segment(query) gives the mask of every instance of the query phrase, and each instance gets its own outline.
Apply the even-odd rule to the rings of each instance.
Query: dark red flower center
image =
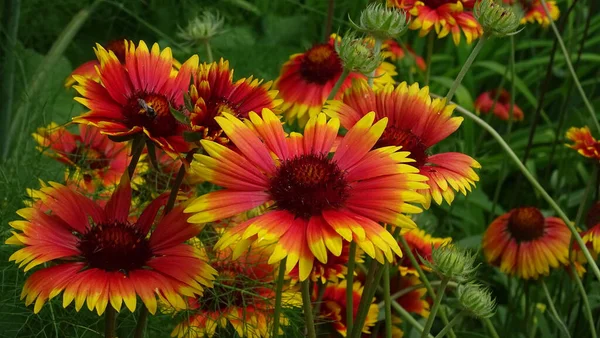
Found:
[[[410,155],[409,157],[415,160],[414,166],[418,168],[424,166],[427,161],[427,147],[418,136],[414,135],[410,130],[401,129],[394,126],[388,126],[385,130],[375,146],[376,148],[388,146],[402,146],[402,151],[409,151]]]
[[[108,51],[112,51],[118,59],[122,64],[125,63],[125,54],[126,56],[125,44],[124,39],[119,39],[117,40],[113,40],[108,42],[105,47]]]
[[[340,75],[343,69],[341,61],[333,46],[329,44],[317,44],[306,52],[300,66],[300,72],[306,81],[320,84],[324,84]]]
[[[588,228],[594,227],[596,225],[600,223],[600,202],[595,202],[591,207],[588,212],[586,218],[586,224]]]
[[[95,170],[99,170],[108,167],[110,163],[110,159],[108,158],[101,152],[88,147],[90,145],[80,144],[73,153],[69,154],[69,159],[78,166],[84,169]]]
[[[425,6],[429,7],[430,8],[435,9],[443,5],[450,3],[455,3],[459,1],[455,0],[422,0]]]
[[[130,98],[124,109],[125,123],[130,128],[138,126],[146,128],[153,137],[165,137],[174,135],[177,131],[177,122],[170,112],[170,103],[168,99],[162,95],[149,93],[139,93]]]
[[[320,214],[324,209],[337,209],[341,207],[348,197],[350,188],[345,178],[345,173],[339,169],[338,165],[325,155],[318,155],[310,154],[296,157],[282,162],[275,175],[271,180],[269,191],[278,208],[289,211],[297,217],[308,219],[312,216]]]
[[[507,227],[512,236],[519,242],[530,241],[534,240],[543,236],[545,228],[545,219],[541,212],[536,207],[522,207],[513,210],[509,218]]]
[[[96,268],[108,271],[121,271],[125,273],[134,270],[142,268],[152,256],[152,251],[144,233],[142,233],[136,226],[126,223],[115,222],[106,224],[99,224],[91,228],[87,233],[83,235],[79,242],[78,247],[90,268]]]

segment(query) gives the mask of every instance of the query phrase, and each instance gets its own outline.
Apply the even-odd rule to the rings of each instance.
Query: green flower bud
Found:
[[[356,30],[370,35],[379,40],[384,40],[396,37],[405,32],[408,26],[408,22],[406,18],[406,13],[402,10],[394,8],[388,8],[384,5],[380,4],[370,4],[366,9],[361,12],[359,24],[354,23],[350,18],[349,20]]]
[[[437,248],[433,248],[431,256],[431,262],[422,259],[423,264],[429,267],[433,271],[442,277],[459,282],[464,282],[470,280],[477,267],[474,265],[475,261],[475,256],[466,251],[455,246],[441,246]]]
[[[475,17],[481,25],[485,34],[501,37],[517,34],[518,33],[517,29],[520,24],[521,16],[516,14],[512,8],[500,5],[493,0],[482,0],[476,4],[473,13]]]
[[[198,44],[209,40],[215,36],[223,33],[224,19],[219,13],[215,13],[207,11],[200,16],[189,21],[185,29],[180,28],[180,30],[176,35],[190,45]]]
[[[363,38],[357,38],[355,33],[346,33],[342,39],[335,42],[335,49],[341,59],[343,66],[346,70],[358,72],[367,75],[374,71],[379,66],[383,60],[383,56],[381,54],[376,56],[370,43]]]
[[[461,307],[471,316],[478,318],[488,318],[493,316],[495,311],[495,301],[492,297],[490,290],[478,284],[469,283],[465,285],[460,285],[457,290],[458,297]]]

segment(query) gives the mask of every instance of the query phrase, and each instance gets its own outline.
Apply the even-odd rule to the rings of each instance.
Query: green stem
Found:
[[[111,306],[113,305],[108,304],[106,308],[105,315],[105,338],[115,338],[116,336],[116,310]]]
[[[307,337],[312,338],[316,338],[316,334],[313,316],[311,303],[310,290],[310,279],[307,279],[301,282],[302,295],[304,315],[307,332]]]
[[[139,314],[134,333],[134,338],[143,338],[147,320],[149,313],[148,309],[144,306],[142,306],[142,307]]]
[[[420,279],[425,286],[429,295],[432,299],[436,299],[436,294],[433,289],[432,286],[411,250],[403,236],[400,236],[399,239],[403,252],[408,256],[411,263],[417,272]],[[449,322],[444,308],[439,309],[440,316],[444,325],[447,325]],[[452,337],[456,337],[452,329],[449,335]]]
[[[357,313],[354,319],[353,328],[352,332],[348,330],[347,337],[359,337],[362,331],[362,327],[364,322],[364,318],[368,312],[368,308],[370,303],[369,298],[370,291],[375,288],[376,284],[375,281],[377,273],[377,268],[378,264],[376,260],[373,259],[369,268],[365,279],[365,283],[363,288],[363,292],[360,300]]]
[[[381,51],[382,41],[381,39],[374,38],[375,40],[374,48],[373,50],[373,54],[374,58],[378,58]],[[369,88],[370,87],[374,86],[373,85],[376,70],[373,70],[369,76],[368,81]]]
[[[465,116],[473,120],[491,134],[518,167],[524,176],[529,180],[532,185],[540,194],[564,222],[571,232],[582,251],[588,262],[590,267],[596,277],[600,282],[600,270],[597,265],[589,250],[586,246],[577,230],[565,213],[560,207],[545,190],[519,159],[512,149],[504,140],[491,126],[471,112],[460,106],[456,106],[456,111]]]
[[[171,188],[171,191],[166,205],[164,211],[164,215],[171,211],[174,206],[178,193],[186,173],[185,161],[182,160],[181,166]],[[195,150],[191,150],[187,156],[188,160],[192,160]]]
[[[14,115],[15,119],[10,126],[9,135],[13,136],[18,135],[14,139],[16,147],[14,153],[20,154],[20,148],[24,143],[22,140],[23,135],[28,135],[28,132],[19,133],[18,129],[23,126],[27,117],[29,122],[35,117],[30,114],[30,108],[33,98],[37,97],[40,90],[42,90],[47,83],[47,78],[79,30],[102,0],[96,0],[89,6],[79,11],[64,29],[54,43],[35,72],[35,76],[27,87],[26,95],[23,95],[22,101]],[[11,150],[10,141],[3,145],[2,155],[3,159],[7,158]]]
[[[474,48],[471,52],[469,56],[463,65],[459,73],[452,84],[449,91],[446,96],[446,101],[449,102],[453,97],[457,89],[461,83],[464,77],[482,48],[484,43],[487,39],[487,35],[483,34],[478,41]]]
[[[127,171],[130,179],[132,178],[144,148],[145,144],[145,136],[139,135],[133,139],[132,144],[132,155]]]
[[[556,26],[551,18],[548,10],[547,5],[545,0],[540,0],[545,13],[550,19],[550,23],[553,31],[556,37],[560,47],[565,59],[567,66],[575,84],[585,105],[598,132],[600,132],[600,122],[599,122],[594,109],[587,97],[583,89],[576,73],[571,62],[569,54],[560,35]]]
[[[352,332],[353,326],[353,308],[354,310],[353,301],[354,296],[353,287],[353,283],[355,262],[356,246],[356,241],[351,241],[349,249],[349,259],[347,269],[347,274],[346,281],[347,279],[346,288],[346,325],[348,333]]]
[[[333,100],[341,87],[343,83],[350,73],[349,69],[344,68],[342,73],[332,89],[328,96],[327,100]]]
[[[205,39],[204,41],[204,45],[206,50],[207,55],[207,59],[208,63],[212,63],[214,61],[213,56],[212,50],[209,39]]]
[[[2,79],[0,90],[0,146],[0,150],[7,151],[11,136],[9,133],[9,128],[11,124],[12,116],[12,106],[14,94],[14,78],[16,71],[15,62],[17,58],[17,53],[16,49],[18,36],[18,32],[21,0],[6,0],[4,8],[4,14],[1,27],[4,32],[2,41],[5,49],[4,61],[1,65],[0,72]]]
[[[464,311],[462,311],[454,317],[435,337],[435,338],[439,338],[444,337],[449,330],[465,315]]]
[[[392,300],[396,300],[401,297],[416,290],[423,288],[425,288],[425,286],[422,282],[421,284],[413,285],[409,287],[403,289],[395,293],[390,295],[390,299]],[[449,281],[447,287],[455,288],[459,285],[455,282]],[[429,283],[433,286],[440,286],[438,285],[442,282],[440,281],[434,281]],[[378,306],[380,309],[384,307],[384,301],[378,302]]]
[[[385,316],[385,334],[386,338],[392,338],[392,323],[391,306],[390,283],[390,263],[386,260],[384,264],[384,275],[383,282],[384,294]]]
[[[444,295],[444,292],[449,281],[449,279],[444,276],[440,285],[436,293],[437,295],[435,299],[423,331],[421,338],[426,338],[429,333],[431,329],[438,310],[441,304],[441,301]],[[446,324],[447,327],[450,323]]]
[[[400,305],[395,301],[392,301],[391,305],[402,318],[404,320],[407,322],[417,330],[420,332],[423,332],[423,326],[409,313]],[[429,333],[428,338],[432,338],[434,337],[430,334]]]
[[[285,276],[286,257],[282,261],[280,261],[278,276],[276,287],[275,301],[273,319],[273,337],[279,337],[279,321],[281,310],[282,292]]]
[[[485,323],[484,324],[488,330],[491,337],[494,338],[500,338],[494,326],[489,318],[485,318],[481,320]]]
[[[585,311],[585,316],[588,321],[590,327],[591,337],[593,338],[597,338],[597,334],[594,323],[593,319],[592,312],[587,294],[582,282],[573,264],[570,264],[571,272],[574,277],[584,305]]]
[[[548,305],[552,314],[557,322],[559,326],[564,332],[566,336],[564,336],[570,338],[571,336],[567,328],[561,319],[554,305],[554,304],[547,287],[543,279],[541,281],[542,288],[547,299]]]
[[[434,32],[430,32],[428,35],[427,45],[426,62],[426,66],[427,66],[425,74],[424,83],[425,85],[429,85],[431,70],[431,61],[433,52],[434,44]]]

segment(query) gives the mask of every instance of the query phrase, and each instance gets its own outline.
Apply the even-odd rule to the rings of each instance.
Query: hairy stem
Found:
[[[4,7],[4,12],[1,28],[3,32],[1,40],[5,51],[3,63],[0,66],[1,81],[0,92],[0,150],[7,151],[10,140],[9,128],[11,124],[12,116],[12,106],[14,95],[14,89],[16,68],[15,65],[17,57],[16,45],[17,45],[21,0],[6,0]]]
[[[546,285],[543,279],[541,281],[541,285],[545,295],[547,299],[548,305],[550,309],[551,313],[554,317],[561,330],[564,331],[566,337],[570,338],[571,336],[567,328],[564,323],[561,319],[554,305],[554,303]]]
[[[145,144],[145,136],[139,135],[132,140],[131,158],[128,167],[127,172],[130,178],[132,178],[144,148]]]
[[[494,326],[489,318],[487,318],[481,319],[488,330],[491,337],[494,338],[500,338]]]
[[[390,270],[390,264],[387,260],[384,264],[384,273],[383,282],[384,294],[385,316],[385,332],[386,338],[392,338],[392,323],[391,306],[390,283],[390,277],[391,279]]]
[[[600,270],[590,252],[583,241],[578,231],[565,213],[546,191],[520,160],[508,144],[504,140],[491,126],[471,112],[460,106],[456,106],[456,111],[465,116],[473,120],[479,125],[489,132],[492,136],[509,156],[512,161],[516,164],[519,169],[543,198],[552,208],[565,223],[571,232],[577,243],[580,247],[589,264],[590,267],[596,277],[600,282]]]
[[[431,71],[431,61],[433,52],[434,44],[434,32],[430,32],[428,35],[427,43],[426,64],[427,68],[425,73],[424,84],[427,85],[429,84]]]
[[[554,22],[551,18],[548,10],[547,5],[545,0],[540,0],[545,13],[550,19],[550,23],[553,31],[556,37],[564,57],[566,63],[570,73],[581,97],[583,101],[598,132],[600,133],[600,122],[599,122],[594,109],[587,97],[583,89],[576,73],[571,62],[569,54],[566,48],[559,32]]]
[[[280,262],[276,287],[275,301],[273,317],[273,337],[279,337],[279,325],[280,319],[279,321],[281,310],[282,296],[282,292],[285,276],[286,257]]]
[[[353,326],[353,297],[353,283],[355,262],[356,246],[356,241],[351,241],[349,249],[349,259],[347,269],[347,274],[346,281],[347,279],[346,288],[346,325],[348,333],[352,332]]]
[[[446,325],[444,327],[435,337],[435,338],[439,338],[444,337],[453,326],[466,314],[464,313],[466,312],[462,311],[458,314]]]
[[[327,100],[333,100],[340,89],[343,83],[350,73],[349,69],[344,68],[342,73],[329,94]]]
[[[310,279],[307,279],[301,282],[302,295],[304,315],[307,332],[307,337],[312,338],[316,338],[316,334],[313,316],[311,303],[310,290]]]
[[[457,89],[461,83],[464,77],[482,48],[484,43],[487,39],[487,35],[483,34],[480,38],[459,72],[459,73],[452,84],[449,91],[446,96],[446,101],[451,101]]]
[[[583,284],[573,264],[570,264],[571,272],[576,282],[579,291],[581,296],[585,311],[584,313],[586,318],[588,321],[590,328],[591,338],[597,338],[597,333],[595,328],[594,321],[591,308],[587,294]]]
[[[449,279],[444,276],[440,285],[436,293],[437,295],[435,299],[423,331],[421,337],[426,338],[430,331],[432,327],[438,310],[441,304],[441,301],[444,296],[444,292],[449,281]],[[449,322],[446,326],[450,325]]]
[[[106,308],[105,315],[105,338],[115,338],[116,336],[116,310],[111,306],[113,305],[108,304]]]
[[[149,312],[146,306],[142,306],[142,307],[139,314],[134,333],[134,338],[143,338]]]
[[[402,318],[404,320],[412,326],[421,333],[424,329],[422,325],[409,313],[400,305],[395,301],[391,301],[393,302],[391,304],[394,309]],[[433,337],[430,333],[427,337],[429,338],[433,338]]]
[[[209,39],[205,39],[204,41],[204,45],[206,50],[207,55],[207,59],[208,63],[212,63],[214,61],[213,56],[212,50]]]
[[[381,51],[382,41],[383,40],[375,38],[374,37],[375,41],[373,52],[373,56],[374,58],[378,58]],[[369,76],[368,80],[368,84],[370,88],[371,86],[372,88],[374,80],[376,71],[377,70],[373,70]]]

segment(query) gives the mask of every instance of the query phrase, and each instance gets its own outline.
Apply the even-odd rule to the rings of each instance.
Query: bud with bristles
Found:
[[[493,0],[483,0],[477,3],[476,3],[473,14],[481,25],[485,34],[501,37],[517,34],[518,33],[517,29],[520,24],[521,18],[520,16],[516,14],[512,8],[500,5]]]
[[[478,318],[489,318],[493,316],[495,311],[495,300],[492,299],[491,292],[486,288],[478,284],[470,283],[465,285],[460,285],[457,290],[459,302],[463,310],[470,316]]]
[[[177,34],[178,37],[190,44],[199,44],[209,40],[218,35],[223,33],[224,19],[219,13],[215,13],[207,11],[200,16],[189,21],[185,29],[180,28],[180,30]]]
[[[441,246],[437,248],[433,248],[431,256],[431,262],[424,260],[422,262],[441,277],[450,280],[454,280],[458,282],[464,282],[472,279],[472,276],[476,269],[475,262],[475,256],[466,251],[455,246]]]
[[[358,25],[349,19],[352,25],[356,30],[370,35],[379,40],[384,40],[397,37],[407,30],[408,24],[405,11],[394,8],[388,8],[384,5],[380,4],[371,4],[365,9],[361,13]]]
[[[370,43],[363,38],[357,38],[355,33],[348,32],[341,40],[337,40],[335,44],[335,49],[339,56],[345,69],[352,72],[359,72],[366,75],[371,73],[380,65],[383,60],[383,55],[375,55],[373,48]]]

